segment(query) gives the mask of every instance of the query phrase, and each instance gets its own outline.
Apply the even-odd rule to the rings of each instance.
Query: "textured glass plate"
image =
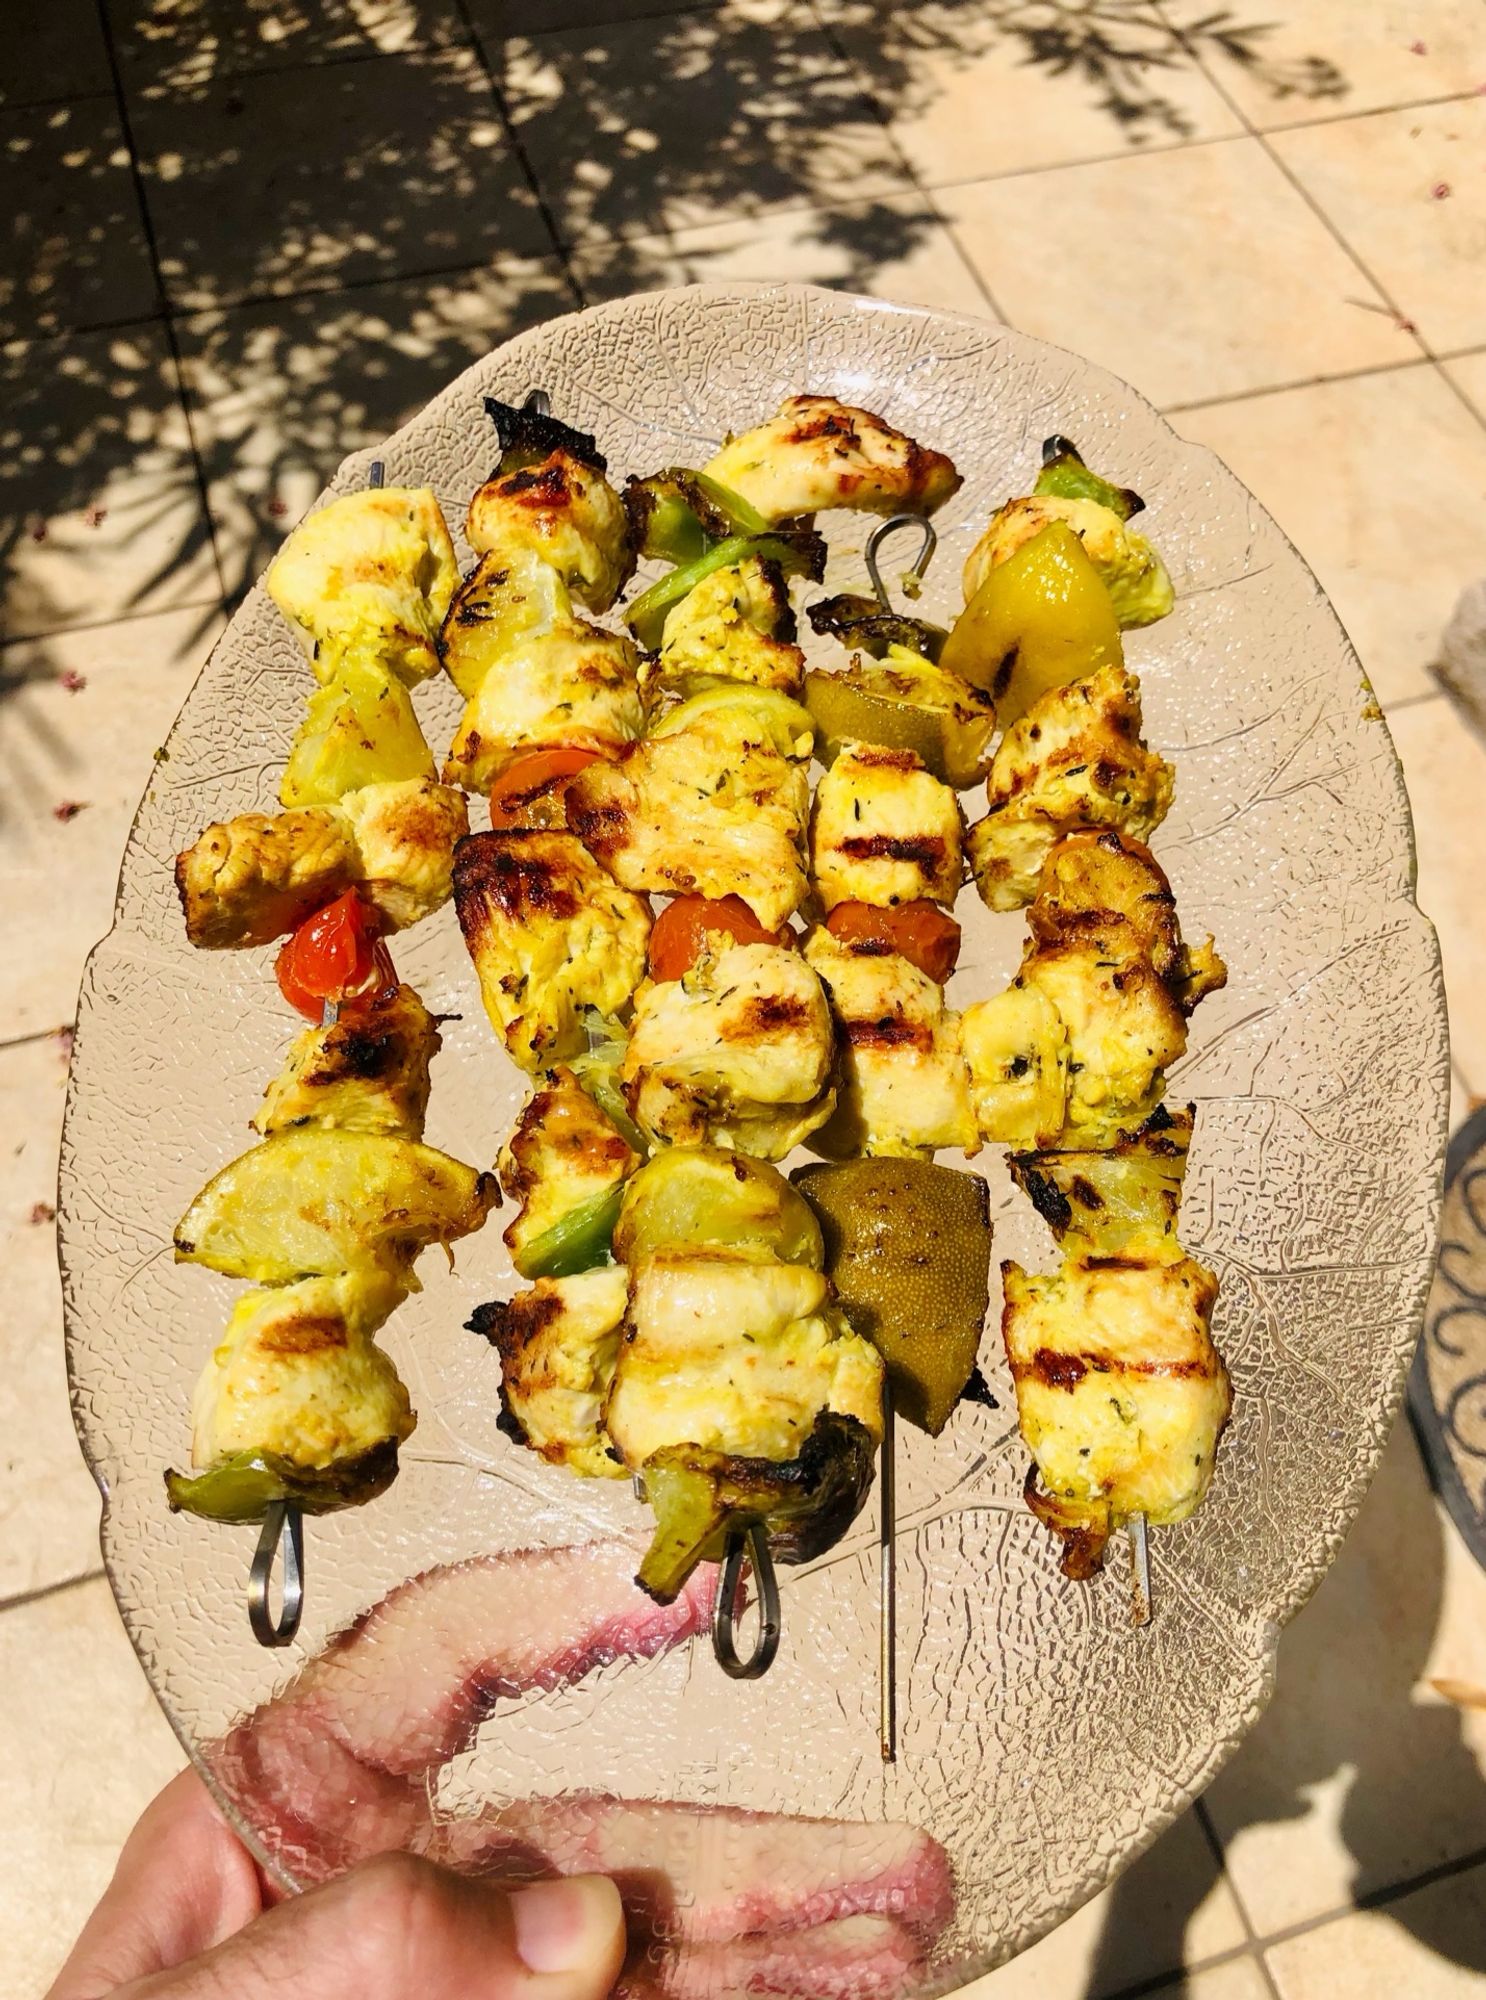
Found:
[[[802,389],[862,402],[956,459],[966,483],[944,512],[923,608],[948,621],[964,556],[996,503],[1028,486],[1045,432],[1071,434],[1092,463],[1140,489],[1179,594],[1175,616],[1129,639],[1152,741],[1177,762],[1177,802],[1157,840],[1189,937],[1216,932],[1232,977],[1199,1011],[1171,1096],[1199,1101],[1182,1235],[1223,1279],[1217,1329],[1237,1401],[1211,1499],[1189,1525],[1152,1536],[1156,1622],[1130,1629],[1124,1549],[1089,1588],[1060,1579],[1052,1543],[1021,1502],[1025,1463],[993,1313],[982,1357],[1000,1408],[963,1407],[939,1443],[899,1432],[902,1755],[886,1770],[877,1755],[875,1546],[870,1513],[824,1562],[784,1575],[785,1643],[774,1671],[752,1686],[726,1682],[701,1643],[593,1672],[575,1688],[504,1702],[441,1780],[436,1813],[550,1792],[591,1792],[919,1824],[945,1845],[956,1873],[957,1911],[920,1990],[948,1990],[1026,1946],[1105,1882],[1204,1788],[1265,1704],[1278,1629],[1318,1583],[1362,1497],[1398,1403],[1434,1250],[1447,1093],[1445,1016],[1435,937],[1414,904],[1409,814],[1398,764],[1347,640],[1299,557],[1235,478],[1111,376],[1040,342],[973,320],[800,288],[697,288],[629,299],[532,330],[471,369],[383,448],[388,483],[433,485],[453,525],[495,456],[480,397],[546,387],[563,418],[597,433],[616,475],[691,462]],[[461,1326],[475,1303],[511,1289],[498,1221],[460,1249],[457,1276],[424,1259],[425,1291],[402,1307],[385,1336],[421,1415],[396,1487],[371,1508],[309,1525],[309,1610],[296,1648],[268,1654],[250,1640],[242,1600],[253,1535],[167,1514],[159,1474],[186,1452],[190,1388],[238,1287],[170,1260],[170,1229],[202,1182],[248,1143],[247,1121],[292,1032],[265,953],[195,954],[184,940],[170,862],[207,820],[274,804],[277,777],[310,683],[295,641],[260,587],[247,599],[191,694],[153,776],[125,853],[115,929],[93,954],[84,983],[62,1165],[67,1324],[78,1428],[105,1495],[104,1554],[125,1621],[168,1716],[198,1758],[355,1614],[418,1571],[473,1555],[641,1531],[626,1484],[582,1482],[537,1463],[497,1431],[496,1356]],[[451,909],[398,942],[398,966],[437,1012],[456,1012],[434,1072],[430,1141],[489,1165],[523,1092],[485,1022]],[[999,989],[1019,955],[1022,918],[990,916],[967,889],[957,1003]],[[1049,1239],[988,1152],[999,1255],[1047,1266]],[[243,1826],[292,1878],[316,1872],[270,1823],[243,1765],[215,1770]],[[834,588],[861,584],[861,517],[826,516]],[[458,703],[443,681],[417,696],[432,742],[447,743]],[[367,453],[343,466],[333,492],[365,483]],[[310,1829],[332,1851],[343,1828]]]

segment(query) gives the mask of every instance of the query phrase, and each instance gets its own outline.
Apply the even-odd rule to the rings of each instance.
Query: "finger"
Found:
[[[179,1964],[217,1945],[257,1915],[262,1905],[261,1884],[255,1864],[231,1831],[195,1770],[186,1770],[171,1781],[146,1810],[122,1849],[112,1880],[48,1995],[48,2000],[98,2000],[126,1983]]]
[[[279,1906],[197,1960],[122,1988],[112,2000],[280,2000],[291,1991],[321,2000],[526,2000],[600,2000],[610,1992],[624,1958],[625,1938],[619,1895],[610,1882],[593,1876],[540,1883],[507,1895],[404,1854],[379,1856],[333,1883]]]

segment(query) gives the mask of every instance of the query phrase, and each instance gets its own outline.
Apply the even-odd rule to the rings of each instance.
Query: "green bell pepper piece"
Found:
[[[290,1502],[311,1515],[362,1505],[390,1487],[398,1472],[398,1440],[390,1437],[356,1456],[322,1468],[306,1468],[278,1454],[247,1451],[233,1454],[193,1476],[167,1469],[164,1479],[171,1512],[185,1511],[204,1519],[233,1524],[260,1522],[272,1502]]]
[[[653,652],[661,646],[667,615],[693,588],[718,569],[734,566],[750,555],[777,562],[788,575],[804,574],[818,581],[824,566],[824,544],[812,529],[777,529],[763,534],[733,535],[715,543],[702,554],[670,571],[634,601],[625,618],[640,645]]]
[[[562,1277],[589,1270],[609,1260],[613,1233],[619,1214],[625,1186],[622,1182],[576,1205],[513,1258],[518,1273],[525,1278]]]
[[[1146,502],[1132,489],[1118,487],[1092,472],[1071,440],[1055,435],[1045,440],[1043,446],[1043,464],[1034,487],[1034,493],[1069,499],[1088,499],[1108,508],[1124,520],[1143,510]]]

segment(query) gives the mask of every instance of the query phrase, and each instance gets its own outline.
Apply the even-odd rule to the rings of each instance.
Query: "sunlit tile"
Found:
[[[1486,171],[1486,97],[1475,96],[1459,102],[1346,120],[1277,135],[1274,143],[1286,165],[1423,337],[1438,352],[1466,349],[1486,342]]]
[[[0,266],[0,341],[147,317],[160,306],[126,149],[111,101],[95,98],[70,103],[0,111],[0,209],[5,214],[10,253]]]
[[[1413,366],[1183,412],[1172,420],[1183,435],[1213,448],[1270,511],[1311,566],[1355,644],[1382,704],[1435,691],[1428,670],[1460,591],[1486,569],[1479,523],[1486,515],[1486,429],[1463,419],[1458,397],[1432,368]]]
[[[650,238],[604,240],[580,246],[574,258],[575,273],[590,302],[659,286],[707,282],[807,282],[944,310],[991,316],[983,291],[948,231],[919,197],[885,197],[873,202],[759,217]]]
[[[1393,325],[1371,285],[1255,140],[1235,140],[947,189],[937,201],[1004,314],[1015,325],[1104,364],[1162,406],[1187,403],[1414,358],[1419,344]]]
[[[1441,364],[1445,372],[1467,398],[1482,418],[1486,421],[1486,351],[1461,356]]]
[[[1371,1911],[1355,1912],[1268,1949],[1265,1958],[1281,2000],[1421,2000],[1478,2000],[1486,1990],[1486,1868],[1445,1879]]]
[[[12,346],[0,353],[0,511],[11,525],[0,603],[0,627],[12,638],[219,598],[220,588],[173,362],[162,328],[149,325]]]
[[[0,1767],[5,1770],[6,1810],[0,1817],[0,1922],[5,1934],[6,1989],[20,1996],[44,1991],[110,1876],[120,1845],[142,1808],[185,1760],[137,1664],[106,1583],[100,1579],[0,1614],[0,1681],[6,1692],[0,1711]]]
[[[306,64],[392,54],[458,40],[464,28],[456,0],[105,0],[124,74],[125,87],[131,96],[201,86],[219,77],[261,70],[281,70]]]
[[[1370,1894],[1486,1845],[1486,1717],[1447,1704],[1428,1684],[1444,1676],[1486,1686],[1486,1579],[1434,1500],[1408,1422],[1400,1420],[1374,1484],[1331,1572],[1280,1641],[1277,1688],[1271,1707],[1207,1795],[1207,1806],[1225,1845],[1229,1877],[1260,1935],[1344,1908],[1358,1895]],[[1330,1985],[1300,1991],[1353,1997],[1359,1991],[1338,1973]],[[1380,1991],[1431,1994],[1437,1989],[1397,1985]]]
[[[538,178],[561,239],[574,243],[597,235],[642,236],[840,198],[908,191],[908,175],[855,77],[839,59],[808,9],[792,3],[761,11],[739,5],[654,19],[486,44],[511,111],[517,137]]]
[[[163,741],[221,623],[220,612],[208,606],[20,643],[0,650],[0,762],[7,779],[0,801],[0,828],[7,864],[0,876],[0,934],[8,941],[0,960],[0,1014],[7,1036],[37,1033],[72,1020],[85,954],[109,927],[120,860],[127,832],[152,771],[152,753]]]
[[[903,8],[878,0],[827,0],[823,17],[852,57],[916,174],[929,186],[1092,159],[1130,149],[1152,148],[1242,133],[1241,122],[1153,7],[1131,4],[1094,9],[1037,4],[1003,8],[946,0]]]
[[[165,284],[174,307],[192,309],[481,263],[501,255],[547,251],[551,241],[521,169],[508,148],[489,80],[470,50],[454,50],[232,78],[141,100],[134,121]]]
[[[1356,0],[1288,0],[1282,9],[1260,5],[1218,7],[1209,0],[1163,0],[1163,11],[1189,38],[1190,44],[1252,124],[1261,130],[1467,92],[1486,82],[1486,23],[1477,0],[1368,0],[1364,21]]]
[[[546,260],[511,260],[492,270],[360,288],[340,294],[192,317],[178,325],[183,368],[230,597],[255,581],[289,527],[298,519],[348,453],[386,438],[474,360],[529,325],[572,309],[575,302],[558,266]]]

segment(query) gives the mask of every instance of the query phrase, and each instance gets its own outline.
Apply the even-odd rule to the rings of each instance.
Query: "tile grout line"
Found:
[[[1200,1797],[1194,1802],[1193,1816],[1208,1845],[1220,1876],[1229,1889],[1261,1980],[1272,2000],[1282,2000],[1264,1956],[1261,1940],[1249,1914],[1238,1884],[1229,1869],[1224,1844],[1207,1809],[1205,1797]]]
[[[211,508],[206,472],[196,438],[196,432],[186,388],[180,347],[169,311],[169,297],[165,283],[158,244],[123,81],[123,76],[108,14],[107,0],[95,0],[97,18],[113,80],[116,108],[123,139],[128,152],[130,174],[156,290],[165,312],[164,331],[171,358],[177,404],[186,429],[198,493],[220,597],[225,597],[226,581]]]
[[[1185,1994],[1191,1976],[1221,1969],[1240,1961],[1254,1962],[1263,1977],[1261,1956],[1257,1946],[1244,1943],[1223,1951],[1188,1961],[1178,1968],[1147,1977],[1107,1995],[1100,1994],[1099,2000],[1158,2000],[1158,1996]]]
[[[39,1043],[57,1038],[70,1032],[75,1024],[76,1007],[74,1004],[74,1018],[48,1028],[41,1028],[0,1040],[0,1056],[12,1051],[34,1046]]]
[[[1410,370],[1438,366],[1432,356],[1421,354],[1393,362],[1375,363],[1325,374],[1312,375],[1230,392],[1194,401],[1159,405],[1162,416],[1195,413],[1338,382],[1349,382],[1372,376],[1383,376]]]
[[[188,598],[179,602],[151,608],[121,611],[114,616],[49,627],[36,632],[9,634],[0,639],[0,660],[8,652],[29,645],[40,645],[76,634],[103,631],[115,625],[173,616],[190,610],[201,611],[216,607],[225,610],[226,598],[220,594]]]
[[[100,1563],[97,1567],[74,1576],[34,1588],[0,1600],[0,1617],[9,1612],[31,1606],[103,1578],[107,1574]]]
[[[1449,1861],[1445,1861],[1396,1883],[1362,1893],[1346,1904],[1264,1935],[1256,1940],[1260,1952],[1311,1934],[1356,1914],[1385,1912],[1390,1905],[1422,1890],[1486,1866],[1486,1846]]]

